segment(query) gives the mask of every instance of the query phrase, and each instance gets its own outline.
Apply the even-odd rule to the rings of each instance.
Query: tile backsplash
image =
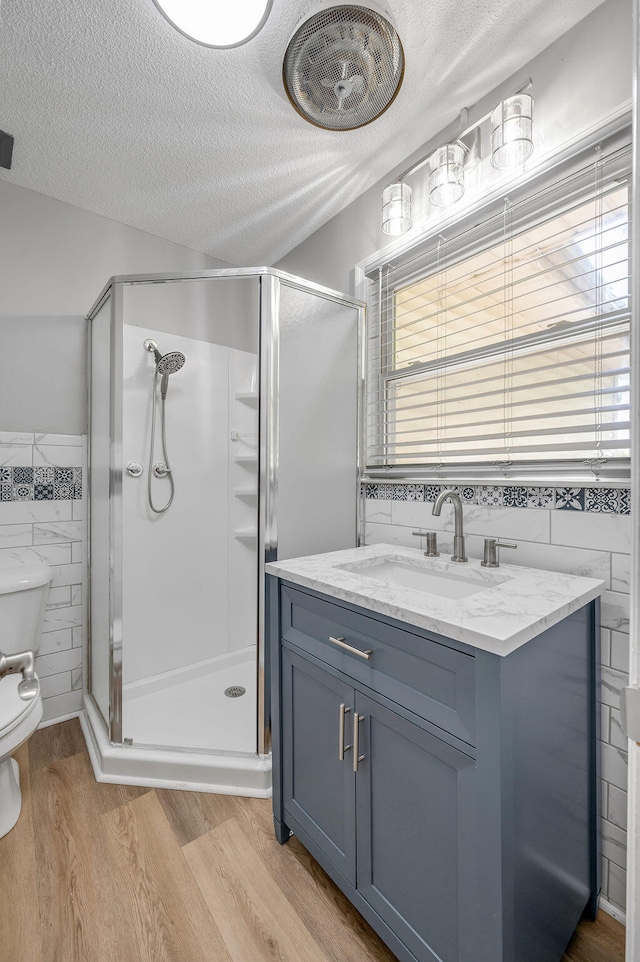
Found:
[[[43,562],[49,563],[53,573],[36,666],[41,685],[44,707],[43,722],[50,722],[78,711],[82,703],[85,625],[85,534],[82,477],[86,448],[85,439],[80,436],[0,432],[0,568]]]
[[[439,518],[432,515],[433,503],[441,490],[454,488],[463,500],[467,555],[482,559],[484,537],[496,537],[517,543],[517,550],[503,550],[501,561],[595,578],[605,581],[601,604],[601,674],[600,697],[602,762],[601,785],[603,896],[622,912],[625,906],[626,858],[627,741],[620,724],[620,692],[628,684],[629,658],[629,612],[631,525],[629,488],[495,486],[397,483],[365,483],[362,488],[365,544],[388,543],[418,548],[414,530],[436,530],[442,556],[453,553],[453,511],[447,502]]]
[[[577,487],[573,486],[557,487],[501,485],[462,485],[364,482],[363,486],[365,498],[373,500],[400,500],[434,502],[441,490],[453,490],[458,493],[463,503],[484,505],[497,507],[540,508],[600,513],[630,514],[630,488]]]

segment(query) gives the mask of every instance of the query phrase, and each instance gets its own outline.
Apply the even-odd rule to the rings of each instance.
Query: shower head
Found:
[[[182,368],[186,360],[185,355],[180,352],[172,352],[156,358],[157,368],[157,372],[162,375],[168,375],[176,372]]]
[[[144,348],[149,352],[154,354],[156,365],[156,370],[158,374],[165,376],[176,372],[183,366],[186,360],[185,355],[180,352],[170,352],[165,355],[161,355],[157,344],[154,340],[148,339],[144,341]]]

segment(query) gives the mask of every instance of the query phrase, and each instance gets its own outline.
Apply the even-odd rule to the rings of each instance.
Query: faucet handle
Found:
[[[426,537],[426,549],[424,552],[425,557],[439,557],[438,545],[437,544],[437,532],[433,531],[415,531],[411,534],[420,538]]]
[[[501,542],[497,539],[493,538],[484,538],[484,557],[481,566],[488,567],[498,567],[499,563],[498,548],[504,548],[517,549],[517,544],[513,543]]]

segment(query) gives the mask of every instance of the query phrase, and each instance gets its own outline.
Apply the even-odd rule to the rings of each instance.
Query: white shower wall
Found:
[[[123,366],[124,394],[123,464],[138,460],[145,467],[142,477],[132,478],[125,471],[123,481],[123,683],[127,685],[203,662],[204,669],[211,660],[255,644],[256,541],[234,541],[233,530],[238,521],[234,515],[233,456],[241,441],[231,441],[231,431],[249,435],[246,422],[235,426],[236,393],[248,393],[255,382],[256,355],[193,338],[125,325]],[[174,502],[166,514],[156,515],[148,508],[147,487],[154,359],[142,346],[146,338],[157,340],[161,353],[182,351],[187,359],[183,369],[170,376],[166,407],[167,446],[176,488]],[[255,526],[256,505],[246,491],[242,499],[243,527]],[[155,505],[164,505],[169,495],[169,481],[152,479]],[[154,463],[164,460],[160,440],[160,405],[158,401]],[[256,415],[256,408],[242,403],[242,415]],[[238,599],[237,577],[244,583]]]

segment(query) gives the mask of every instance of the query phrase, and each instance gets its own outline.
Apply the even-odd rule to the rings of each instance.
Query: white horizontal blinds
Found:
[[[594,338],[581,343],[556,344],[512,355],[508,382],[511,388],[505,392],[505,358],[475,362],[447,369],[446,441],[444,452],[437,419],[432,416],[439,392],[436,370],[410,380],[401,379],[390,382],[395,416],[395,442],[392,447],[396,463],[452,463],[463,462],[486,463],[563,458],[585,459],[596,455],[594,417]],[[627,331],[620,335],[613,331],[603,336],[602,363],[597,398],[602,421],[599,446],[610,457],[624,457],[628,450],[629,344]],[[505,407],[510,436],[505,440]]]
[[[599,152],[586,169],[519,203],[505,202],[499,215],[449,238],[440,237],[415,260],[387,270],[384,284],[372,292],[369,317],[379,317],[382,328],[368,330],[368,367],[379,374],[368,381],[366,418],[369,466],[493,465],[503,473],[517,463],[598,461],[629,457],[629,410],[629,151],[624,149],[603,160]],[[393,336],[381,334],[390,325]]]

